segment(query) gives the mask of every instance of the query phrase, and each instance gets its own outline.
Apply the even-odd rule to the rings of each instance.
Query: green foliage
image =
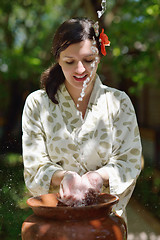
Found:
[[[1,0],[0,11],[1,15],[0,22],[0,92],[1,99],[4,103],[1,110],[4,110],[8,107],[11,100],[10,97],[10,88],[14,83],[18,83],[19,91],[23,93],[27,87],[30,91],[30,85],[33,86],[31,90],[38,88],[40,75],[44,69],[50,64],[51,59],[51,55],[50,53],[53,35],[58,25],[73,14],[75,8],[78,8],[79,3],[75,0],[67,12],[66,7],[68,1],[54,0],[54,5],[52,0],[31,1],[27,0],[11,1]]]
[[[138,179],[136,187],[134,193],[134,195],[147,209],[151,211],[153,215],[159,219],[160,219],[160,180],[159,175],[160,177],[160,172],[150,166],[145,166],[139,178]]]
[[[17,153],[8,153],[5,157],[3,161],[5,165],[7,165],[11,167],[11,166],[15,166],[21,163],[22,163],[22,156]]]
[[[158,0],[151,1],[137,0],[130,0],[126,1],[115,1],[115,4],[111,6],[106,15],[106,34],[107,32],[111,41],[111,48],[107,50],[112,53],[110,57],[104,59],[105,64],[110,68],[111,73],[114,72],[112,75],[112,80],[120,82],[126,81],[130,81],[131,83],[130,93],[135,94],[143,88],[145,84],[151,84],[156,86],[160,86],[159,77],[160,77],[159,70],[158,66],[160,61],[160,32],[158,31],[160,19],[160,1]],[[118,3],[123,2],[121,5]]]
[[[21,155],[11,153],[4,156],[1,156],[1,161],[2,161],[1,165],[0,184],[1,194],[1,198],[0,221],[0,239],[7,240],[21,239],[21,227],[24,220],[31,214],[32,214],[32,210],[27,207],[26,201],[29,197],[30,195],[27,190],[24,183],[23,174],[23,167],[21,159]]]

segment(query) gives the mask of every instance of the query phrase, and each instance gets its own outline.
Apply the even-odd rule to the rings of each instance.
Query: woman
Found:
[[[78,204],[83,201],[91,189],[97,194],[102,190],[102,185],[108,193],[118,195],[120,199],[118,204],[116,205],[115,210],[120,216],[124,216],[125,208],[130,198],[135,186],[136,180],[140,172],[141,146],[139,133],[135,113],[131,101],[125,93],[115,89],[103,86],[96,72],[103,52],[104,56],[104,44],[103,40],[94,28],[94,22],[86,19],[72,19],[63,23],[56,32],[53,41],[52,52],[56,60],[56,64],[52,66],[43,73],[41,79],[42,89],[34,92],[29,95],[24,106],[22,126],[23,124],[23,144],[24,176],[27,187],[34,196],[48,193],[50,191],[55,191],[60,185],[60,194],[62,199],[68,204]],[[81,113],[81,115],[77,115],[77,111]]]

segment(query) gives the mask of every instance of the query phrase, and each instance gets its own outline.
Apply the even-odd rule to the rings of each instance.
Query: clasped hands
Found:
[[[67,171],[64,176],[62,182],[61,180],[59,195],[60,193],[60,198],[63,203],[70,206],[80,206],[85,205],[89,198],[93,198],[101,192],[103,184],[103,181],[99,173],[92,171],[91,171],[81,176],[76,173],[77,172]]]

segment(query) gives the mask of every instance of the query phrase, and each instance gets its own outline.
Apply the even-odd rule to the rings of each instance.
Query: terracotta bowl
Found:
[[[99,218],[104,216],[104,212],[106,214],[110,214],[112,210],[113,205],[117,203],[119,200],[118,196],[103,193],[98,196],[96,204],[86,206],[72,207],[64,205],[60,203],[59,202],[56,194],[47,194],[36,197],[28,198],[27,203],[32,209],[34,213],[38,216],[60,220],[63,216],[63,219],[70,220],[74,218],[79,219],[86,217],[90,219],[92,219]]]

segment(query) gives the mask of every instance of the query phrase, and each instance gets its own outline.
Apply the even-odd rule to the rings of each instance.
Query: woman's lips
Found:
[[[87,77],[87,74],[86,74],[82,76],[73,76],[76,81],[85,81]]]

